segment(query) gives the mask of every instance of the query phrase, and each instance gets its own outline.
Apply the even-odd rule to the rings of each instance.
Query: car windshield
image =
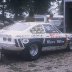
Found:
[[[25,30],[31,26],[32,25],[21,23],[15,23],[17,24],[10,25],[3,28],[5,30],[12,30],[21,31]]]

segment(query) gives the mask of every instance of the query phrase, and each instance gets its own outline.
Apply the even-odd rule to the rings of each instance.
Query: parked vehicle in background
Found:
[[[45,17],[47,18],[45,22],[48,22],[56,26],[60,31],[64,32],[64,16],[62,15],[53,15],[53,17],[50,17],[49,15]]]
[[[34,15],[35,22],[44,22],[45,20],[45,15]]]
[[[53,25],[49,23],[41,22],[19,22],[15,23],[15,24],[4,27],[1,31],[0,29],[0,43],[1,49],[5,51],[10,51],[8,52],[12,51],[16,51],[18,53],[22,53],[23,56],[24,54],[27,55],[28,59],[34,60],[39,58],[39,57],[41,53],[41,51],[48,50],[64,49],[64,48],[68,50],[70,50],[70,46],[71,42],[70,41],[72,38],[72,34],[67,34],[63,33],[59,30]]]
[[[34,15],[35,22],[49,22],[51,24],[55,25],[60,31],[64,32],[64,16],[62,15],[53,15],[51,18],[51,15]]]

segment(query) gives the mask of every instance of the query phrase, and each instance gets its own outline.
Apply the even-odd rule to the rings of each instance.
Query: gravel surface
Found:
[[[72,51],[68,52],[64,50],[60,50],[58,51],[54,51],[48,52],[50,51],[44,52],[43,52],[41,56],[38,60],[32,61],[27,61],[23,59],[18,56],[14,56],[9,58],[4,57],[2,61],[0,63],[0,72],[72,72]]]

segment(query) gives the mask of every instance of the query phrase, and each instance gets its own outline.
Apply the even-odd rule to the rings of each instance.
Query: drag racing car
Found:
[[[70,50],[70,44],[71,44],[70,40],[72,35],[70,34],[63,33],[60,31],[54,26],[48,23],[40,22],[18,22],[16,23],[5,27],[1,30],[0,31],[0,43],[1,49],[5,51],[10,51],[8,52],[13,51],[15,51],[26,55],[28,58],[29,59],[33,60],[38,59],[41,53],[41,51],[48,50],[62,49],[66,48],[64,49]]]

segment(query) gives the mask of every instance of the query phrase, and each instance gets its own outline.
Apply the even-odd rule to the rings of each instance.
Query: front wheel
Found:
[[[41,49],[40,45],[36,44],[30,44],[27,48],[26,52],[27,52],[28,59],[30,60],[34,60],[38,59],[41,53]]]

